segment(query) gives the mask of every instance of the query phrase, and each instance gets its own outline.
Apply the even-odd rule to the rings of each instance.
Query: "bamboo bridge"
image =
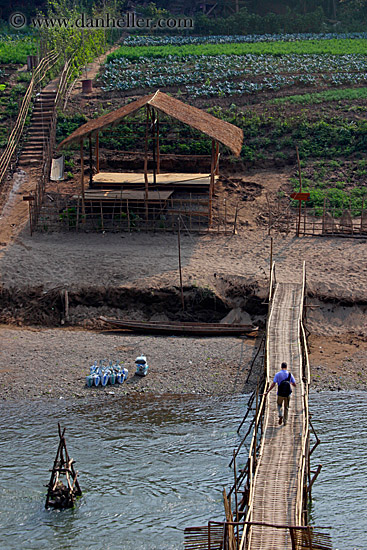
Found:
[[[256,390],[250,398],[248,410],[239,428],[243,425],[250,411],[255,409],[255,414],[245,436],[233,454],[234,484],[227,495],[224,489],[224,499],[226,520],[222,522],[210,521],[207,526],[187,528],[185,532],[185,550],[299,550],[304,549],[323,550],[332,549],[329,534],[317,532],[308,524],[308,500],[312,485],[322,466],[312,473],[310,466],[310,457],[319,442],[309,417],[308,398],[310,375],[306,336],[303,320],[306,278],[304,265],[302,279],[299,283],[276,283],[275,268],[273,264],[270,277],[269,304],[266,332],[263,340],[264,360],[264,371]],[[283,361],[287,362],[289,371],[294,375],[298,386],[293,389],[287,425],[279,425],[276,398],[276,389],[266,395],[266,391]],[[237,463],[244,462],[239,453],[248,435],[252,436],[245,466],[237,471]],[[310,428],[316,440],[310,448]]]

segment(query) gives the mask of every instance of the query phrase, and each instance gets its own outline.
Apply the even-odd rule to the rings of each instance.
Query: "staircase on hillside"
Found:
[[[49,138],[50,129],[52,117],[55,107],[56,90],[43,90],[37,98],[34,107],[30,126],[28,132],[27,140],[24,145],[20,158],[19,163],[20,166],[34,165],[42,162],[44,146]]]

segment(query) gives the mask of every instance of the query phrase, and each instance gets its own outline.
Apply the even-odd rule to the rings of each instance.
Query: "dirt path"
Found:
[[[31,193],[35,189],[38,172],[35,168],[30,168],[26,170],[19,170],[14,174],[13,181],[13,187],[11,192],[0,216],[0,259],[7,245],[12,242],[21,231],[25,229],[28,223],[29,217],[28,208],[29,210],[28,202],[23,200],[23,196]]]

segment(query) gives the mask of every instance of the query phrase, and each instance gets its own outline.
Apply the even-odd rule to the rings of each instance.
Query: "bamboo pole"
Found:
[[[150,111],[152,123],[152,146],[153,166],[153,184],[156,185],[156,137],[155,116],[155,110],[152,108]]]
[[[101,223],[101,228],[103,232],[104,229],[103,212],[103,210],[102,201],[100,201],[100,207]]]
[[[269,281],[270,279],[272,270],[273,260],[273,237],[271,237],[270,250],[270,272]]]
[[[234,222],[233,231],[234,236],[237,232],[237,224],[238,208],[238,204],[237,202],[236,206]]]
[[[299,181],[300,185],[299,192],[300,194],[302,191],[302,183],[301,170],[299,154],[298,147],[297,145],[296,148],[297,160],[299,175]],[[300,233],[301,215],[301,205],[302,201],[299,201],[299,217],[297,231],[297,235],[299,238]]]
[[[80,142],[80,146],[81,166],[81,187],[82,207],[82,223],[84,224],[86,220],[85,219],[85,197],[84,176],[84,162],[83,145],[84,147],[83,139],[81,139]]]
[[[190,208],[189,219],[189,223],[190,233],[192,230],[192,194],[190,191]]]
[[[216,145],[215,160],[215,168],[216,166],[215,173],[217,175],[219,175],[219,143],[220,142],[216,141]]]
[[[364,232],[363,231],[363,222],[364,206],[364,196],[362,200],[361,216],[360,233]]]
[[[157,174],[161,173],[160,172],[160,154],[159,135],[159,111],[156,111],[156,122],[157,120],[156,127],[156,140],[157,160],[157,167],[156,165]]]
[[[237,477],[236,460],[235,449],[233,452],[234,476],[235,496],[235,504],[236,518],[236,522],[239,522],[238,498],[237,483]],[[239,545],[239,525],[237,525],[237,529],[236,533],[237,537],[237,549]]]
[[[89,178],[89,185],[91,189],[93,186],[93,168],[92,149],[92,139],[90,134],[89,136],[89,167],[90,171]]]
[[[180,218],[178,218],[178,250],[179,270],[180,283],[181,297],[182,308],[183,312],[185,310],[184,297],[183,288],[182,275],[181,254],[181,247],[180,230],[181,232],[180,224],[181,226]]]
[[[28,204],[28,212],[29,216],[30,232],[30,236],[32,236],[33,232],[32,217],[32,213],[31,202],[29,199]]]
[[[215,161],[215,142],[216,141],[212,140],[211,164],[210,184],[209,191],[209,228],[212,224],[212,204],[214,188],[214,183]]]
[[[76,232],[78,232],[79,224],[79,210],[80,200],[80,196],[78,195],[77,201],[77,205],[76,222]]]
[[[306,202],[304,201],[303,200],[304,204],[304,236],[306,232]]]
[[[148,106],[146,106],[146,120],[145,141],[145,147],[144,166],[144,170],[145,192],[145,209],[146,221],[147,223],[148,213],[148,206],[147,202],[148,198],[148,175],[147,171],[148,163],[148,133],[149,117],[149,113]]]

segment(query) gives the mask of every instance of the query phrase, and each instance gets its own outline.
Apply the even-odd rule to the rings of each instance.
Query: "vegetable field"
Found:
[[[307,40],[297,35],[293,39],[273,41],[262,37],[263,41],[244,41],[247,37],[242,37],[242,42],[228,42],[222,37],[217,37],[217,43],[213,43],[215,37],[208,37],[209,44],[205,42],[205,37],[199,37],[203,43],[190,42],[184,37],[181,45],[177,44],[177,38],[168,44],[168,38],[160,39],[147,39],[147,46],[142,39],[129,39],[126,44],[108,57],[102,79],[102,90],[107,91],[126,91],[142,88],[151,91],[160,88],[179,87],[181,92],[187,92],[190,97],[220,97],[253,94],[266,90],[273,91],[300,86],[331,88],[346,85],[363,85],[367,80],[367,38],[360,35],[331,38],[327,36]]]

